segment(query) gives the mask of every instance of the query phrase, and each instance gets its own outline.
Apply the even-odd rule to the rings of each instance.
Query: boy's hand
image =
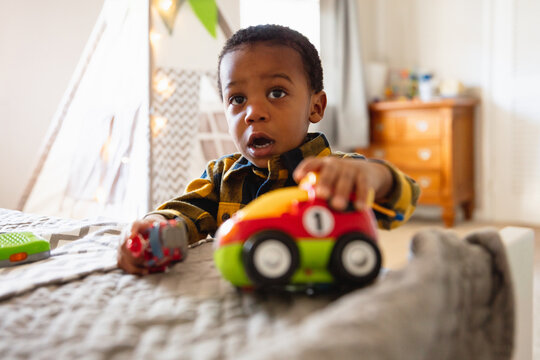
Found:
[[[327,200],[334,209],[339,210],[344,210],[349,202],[353,191],[355,194],[355,208],[362,211],[368,203],[368,194],[371,188],[375,191],[375,199],[380,199],[385,197],[391,189],[393,185],[393,179],[390,170],[384,165],[374,162],[358,159],[346,159],[329,156],[316,158],[314,157],[304,159],[295,170],[292,177],[298,182],[311,171],[319,172],[319,180],[316,186],[316,192],[317,196]]]
[[[118,267],[131,274],[144,275],[148,274],[149,270],[145,263],[143,256],[135,257],[127,247],[127,242],[129,238],[151,228],[156,221],[160,222],[168,220],[164,217],[153,213],[152,215],[148,216],[143,219],[134,221],[127,229],[124,233],[121,245],[118,249],[118,254],[117,261]]]

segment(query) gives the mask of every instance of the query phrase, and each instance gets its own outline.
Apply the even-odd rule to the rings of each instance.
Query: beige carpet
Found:
[[[379,231],[379,237],[384,259],[384,266],[391,269],[398,269],[406,264],[408,260],[410,240],[416,232],[428,228],[436,228],[445,229],[443,225],[442,221],[434,219],[416,218],[413,217],[408,223],[397,229],[390,231]],[[533,334],[533,359],[540,359],[540,228],[532,228],[535,232],[534,281],[534,298],[533,305],[534,309]],[[476,221],[458,221],[452,229],[446,229],[457,233],[460,238],[473,231],[488,227],[499,229],[509,226],[524,226],[522,225],[485,223]]]

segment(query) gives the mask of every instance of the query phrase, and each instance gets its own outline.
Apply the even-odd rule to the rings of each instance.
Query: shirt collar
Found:
[[[323,133],[308,133],[306,137],[306,141],[300,146],[280,155],[277,155],[270,159],[268,169],[262,169],[257,167],[242,155],[224,175],[224,180],[233,175],[239,173],[249,170],[253,171],[260,176],[265,175],[271,178],[287,178],[304,158],[312,156],[317,157],[331,155],[331,150],[328,141]]]

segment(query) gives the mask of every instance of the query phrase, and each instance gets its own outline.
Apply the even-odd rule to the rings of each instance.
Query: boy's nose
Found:
[[[259,121],[264,121],[268,119],[269,117],[268,112],[265,106],[262,102],[256,101],[249,103],[246,110],[245,120],[247,124],[248,123]]]

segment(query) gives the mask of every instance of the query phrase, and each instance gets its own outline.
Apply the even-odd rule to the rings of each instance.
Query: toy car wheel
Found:
[[[287,284],[297,268],[299,263],[299,252],[297,247],[293,240],[287,235],[279,231],[270,230],[260,232],[253,235],[244,243],[243,250],[243,259],[245,268],[248,276],[256,286],[281,285]]]
[[[336,244],[332,253],[330,263],[330,271],[337,281],[348,285],[361,286],[371,283],[378,275],[381,267],[382,257],[379,249],[375,242],[365,235],[360,233],[350,233],[341,237]]]

